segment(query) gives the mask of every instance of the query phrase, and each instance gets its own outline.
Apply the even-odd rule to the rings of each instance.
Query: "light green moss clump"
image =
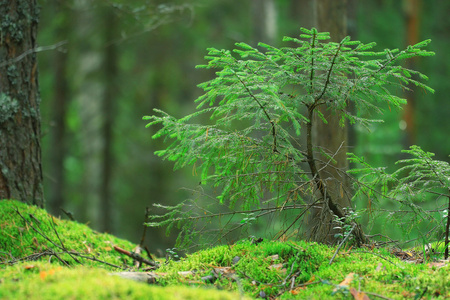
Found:
[[[215,299],[232,300],[240,298],[238,294],[212,289],[202,289],[183,286],[176,286],[164,287],[135,282],[130,280],[125,280],[117,276],[112,276],[105,270],[97,268],[78,267],[74,268],[63,267],[43,262],[24,262],[16,264],[12,267],[0,269],[0,299],[40,299],[117,299],[135,299],[166,300],[191,299],[200,300]]]
[[[282,242],[266,241],[256,245],[248,241],[242,241],[233,245],[219,246],[196,252],[178,261],[173,261],[158,270],[169,274],[161,283],[168,285],[177,283],[205,285],[202,279],[209,275],[215,278],[214,282],[209,284],[219,288],[240,291],[254,298],[265,296],[278,299],[354,299],[352,291],[372,297],[386,297],[390,299],[420,298],[422,294],[424,298],[431,299],[438,295],[448,297],[450,296],[448,265],[444,262],[420,263],[420,257],[412,257],[417,260],[403,261],[394,256],[388,249],[341,249],[330,265],[330,261],[337,248],[304,241],[290,242]],[[181,274],[177,271],[194,271],[189,275]],[[234,261],[236,257],[240,257],[238,261]]]
[[[13,262],[17,259],[23,259],[30,256],[35,256],[49,251],[53,251],[59,253],[63,251],[52,243],[63,246],[68,250],[74,251],[87,256],[94,256],[98,259],[119,266],[123,266],[124,262],[124,258],[113,249],[113,245],[129,250],[133,250],[136,245],[125,240],[120,239],[108,234],[101,234],[80,223],[64,220],[50,216],[45,210],[16,201],[6,200],[1,200],[0,203],[0,260],[4,262]],[[114,269],[106,264],[79,258],[85,266],[100,266],[109,269]],[[78,265],[73,258],[66,254],[61,254],[60,258],[70,265]],[[60,263],[55,256],[50,257],[44,255],[43,259],[51,259],[52,262]],[[37,232],[36,233],[35,229],[47,236],[53,243]]]
[[[209,275],[215,277],[214,283],[217,287],[237,290],[241,289],[251,296],[256,297],[262,293],[268,296],[275,296],[288,286],[291,276],[296,273],[295,282],[300,283],[307,282],[330,255],[329,248],[323,245],[303,242],[293,243],[266,241],[255,245],[250,241],[241,241],[233,245],[221,246],[196,252],[178,261],[173,261],[161,268],[161,272],[167,271],[170,275],[164,280],[168,284],[179,281],[188,280],[201,282],[202,278]],[[187,279],[173,270],[196,270],[195,274]]]
[[[220,291],[211,287],[196,288],[177,284],[165,287],[138,282],[111,275],[116,271],[121,270],[99,261],[94,261],[75,256],[79,263],[67,254],[60,254],[64,252],[35,231],[33,227],[41,232],[55,243],[59,245],[63,244],[66,249],[122,267],[128,267],[133,265],[131,259],[125,258],[113,249],[113,245],[132,251],[136,245],[108,234],[101,234],[94,231],[85,225],[52,217],[44,210],[16,201],[0,200],[0,299],[37,299],[41,300],[78,299],[191,299],[199,300],[205,299],[239,299],[240,295],[234,292]],[[50,249],[58,253],[59,257],[67,263],[63,263],[51,255],[47,255]]]

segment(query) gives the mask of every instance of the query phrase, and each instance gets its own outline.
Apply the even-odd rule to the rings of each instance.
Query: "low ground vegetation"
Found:
[[[0,299],[7,299],[231,299],[376,299],[430,299],[440,297],[450,297],[448,261],[439,260],[442,256],[438,250],[421,247],[404,251],[394,247],[377,247],[373,245],[357,249],[346,246],[340,248],[302,241],[273,241],[251,238],[239,241],[231,245],[223,245],[190,254],[177,260],[175,250],[166,258],[156,259],[145,257],[159,266],[137,265],[133,259],[115,250],[117,247],[131,251],[135,250],[137,245],[110,235],[97,233],[85,225],[52,217],[43,210],[15,201],[0,201],[1,228],[0,243]],[[124,271],[146,275],[152,283],[137,282],[120,276]]]

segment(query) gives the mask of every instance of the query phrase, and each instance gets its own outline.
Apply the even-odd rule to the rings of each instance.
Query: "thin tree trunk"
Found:
[[[421,0],[403,0],[403,5],[405,16],[407,35],[406,41],[407,45],[413,45],[419,42],[419,16]],[[405,95],[407,100],[407,103],[404,109],[403,119],[404,123],[404,128],[406,133],[403,144],[405,149],[416,143],[416,136],[415,113],[415,97],[413,91],[405,91]],[[411,69],[415,69],[416,59],[412,58],[407,61],[407,68]]]
[[[103,98],[103,104],[102,113],[104,117],[102,128],[104,142],[102,160],[100,194],[100,227],[102,231],[107,231],[111,232],[112,228],[112,210],[113,200],[111,192],[112,168],[114,162],[112,148],[113,150],[113,119],[115,115],[115,105],[117,94],[117,55],[116,46],[112,41],[117,31],[115,25],[117,21],[114,12],[111,11],[111,8],[106,8],[105,21],[106,21],[105,28],[106,30],[105,35],[106,43],[104,63],[105,87]]]
[[[37,29],[39,13],[36,1],[32,0],[18,0],[14,1],[0,0],[1,27],[0,42],[0,199],[14,199],[44,207],[42,179],[40,137],[41,133],[40,122],[40,99],[38,85],[38,76],[36,54],[31,52],[36,46]],[[30,53],[22,57],[20,56],[28,51]]]
[[[273,44],[275,40],[277,32],[277,25],[276,20],[277,12],[274,0],[252,0],[251,5],[251,15],[253,32],[252,35],[253,42],[255,45],[260,42],[268,43]]]
[[[77,103],[81,122],[80,131],[80,140],[83,166],[82,191],[81,190],[83,200],[80,220],[88,220],[94,229],[99,229],[100,199],[100,189],[102,160],[101,159],[103,143],[103,138],[101,130],[103,119],[102,107],[103,91],[103,81],[101,77],[102,59],[102,51],[101,47],[104,46],[102,37],[96,30],[99,19],[98,8],[92,8],[90,1],[76,1],[76,10],[78,11],[75,29],[77,41],[75,43],[79,48],[76,70],[77,78],[75,89],[74,99]]]
[[[358,39],[357,17],[358,9],[358,0],[347,0],[347,34],[354,40]],[[348,126],[348,144],[350,152],[353,152],[354,147],[357,142],[357,137],[356,132],[354,126]],[[355,106],[353,102],[350,102],[348,109],[352,115],[355,113]],[[349,166],[350,168],[353,166]]]
[[[64,196],[65,178],[64,161],[67,154],[66,139],[66,121],[67,107],[70,95],[67,77],[68,54],[60,51],[56,51],[53,56],[54,72],[54,93],[52,109],[52,128],[50,154],[51,155],[50,170],[53,181],[50,187],[49,195],[50,209],[55,215],[61,213],[61,208],[65,206]],[[55,35],[55,40],[62,40],[66,39],[70,28],[69,17],[67,13],[56,30]],[[66,9],[59,0],[53,3],[55,11],[61,11]]]

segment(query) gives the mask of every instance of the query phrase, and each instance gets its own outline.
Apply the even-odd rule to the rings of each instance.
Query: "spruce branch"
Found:
[[[311,44],[311,48],[310,52],[311,58],[311,62],[310,81],[310,93],[312,96],[314,89],[313,83],[314,81],[314,72],[315,68],[314,59],[314,49],[316,45],[315,43],[316,43],[317,32],[314,28],[313,30],[313,34]]]
[[[277,149],[277,141],[275,124],[273,120],[269,115],[267,111],[261,103],[251,91],[239,75],[235,72],[234,74],[238,79],[245,89],[248,95],[250,95],[252,99],[254,99],[257,103],[259,107],[263,112],[271,126],[273,141],[272,151],[275,152],[279,152]]]
[[[346,39],[343,39],[337,48],[336,52],[333,57],[330,67],[327,73],[327,77],[322,91],[320,95],[315,99],[314,106],[317,106],[318,102],[321,100],[325,93],[330,82],[331,73],[332,73],[334,65],[335,65],[336,59],[340,51],[341,47],[343,43]]]

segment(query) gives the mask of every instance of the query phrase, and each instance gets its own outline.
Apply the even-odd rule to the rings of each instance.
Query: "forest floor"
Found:
[[[368,248],[332,247],[304,241],[283,241],[242,240],[232,245],[219,246],[192,253],[177,261],[147,257],[147,253],[135,254],[136,245],[108,234],[97,233],[85,225],[52,217],[43,210],[14,201],[2,200],[0,206],[0,299],[225,299],[429,299],[450,297],[450,275],[448,262],[441,259],[443,255],[435,250],[427,253],[413,250],[405,251],[388,248]]]

